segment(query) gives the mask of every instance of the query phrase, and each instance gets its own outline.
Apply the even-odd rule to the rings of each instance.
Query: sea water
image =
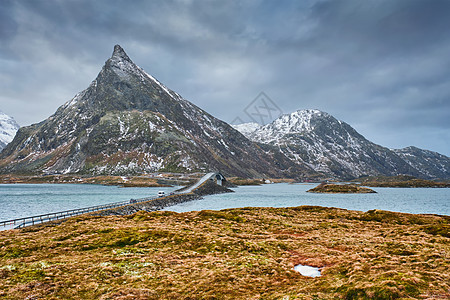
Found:
[[[318,184],[292,184],[282,183],[280,184],[269,184],[258,186],[241,186],[233,189],[234,193],[211,195],[207,196],[202,199],[183,203],[166,208],[165,210],[180,212],[203,210],[217,210],[229,208],[248,207],[292,207],[304,205],[344,208],[344,209],[364,211],[375,209],[418,214],[420,213],[431,214],[450,215],[450,188],[371,188],[378,193],[372,194],[328,194],[308,193],[307,190],[316,186]]]
[[[450,215],[450,188],[372,188],[378,193],[374,194],[322,194],[306,193],[308,189],[313,188],[317,184],[283,184],[270,184],[259,186],[243,186],[232,189],[236,192],[231,193],[206,196],[202,199],[183,203],[164,209],[178,212],[193,211],[209,209],[214,210],[243,207],[289,207],[305,205],[313,205],[363,211],[374,209],[379,209],[399,212]],[[141,198],[157,196],[158,191],[172,192],[177,187],[161,188],[120,188],[122,187],[82,184],[0,184],[0,221],[98,205]]]
[[[125,188],[114,186],[108,186],[88,184],[0,184],[0,221],[8,220],[50,213],[105,204],[147,197],[156,197],[159,191],[171,192],[177,188],[173,187],[153,188]]]

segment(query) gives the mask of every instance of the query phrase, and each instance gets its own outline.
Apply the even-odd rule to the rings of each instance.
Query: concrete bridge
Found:
[[[131,204],[130,200],[124,201],[101,205],[64,211],[28,217],[4,221],[0,221],[0,230],[9,229],[16,229],[52,221],[57,220],[65,219],[70,217],[93,212],[103,210],[115,208]],[[204,183],[208,180],[213,180],[221,187],[226,179],[220,172],[210,172],[202,177],[201,179],[191,186],[173,193],[179,195],[192,193]],[[150,197],[139,199],[133,199],[132,204],[146,202],[166,197],[165,195],[161,197]]]
[[[179,194],[180,193],[189,193],[194,191],[195,190],[205,182],[208,180],[212,180],[216,181],[216,184],[222,186],[224,181],[226,181],[225,177],[219,172],[210,172],[205,175],[197,182],[193,185],[187,188],[180,190]]]

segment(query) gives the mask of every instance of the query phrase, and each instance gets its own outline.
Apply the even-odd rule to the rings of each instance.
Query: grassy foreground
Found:
[[[250,208],[182,213],[162,212],[142,212],[129,216],[94,217],[86,216],[71,219],[58,226],[36,227],[0,232],[0,298],[11,299],[165,299],[394,299],[448,299],[450,295],[450,232],[450,217],[402,214],[375,210],[364,213],[339,209],[303,206],[295,208]],[[303,277],[292,268],[299,263],[322,268],[322,276],[317,278]]]

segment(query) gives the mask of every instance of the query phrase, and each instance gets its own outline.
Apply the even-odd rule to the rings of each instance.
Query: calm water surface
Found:
[[[157,196],[158,191],[172,192],[175,188],[123,188],[115,186],[108,186],[84,184],[0,184],[0,221],[67,210],[117,202],[140,198]]]
[[[288,207],[304,205],[312,205],[343,208],[353,210],[365,211],[373,209],[379,209],[399,212],[450,215],[450,188],[372,188],[378,193],[374,194],[321,194],[309,193],[305,192],[318,184],[270,184],[259,186],[243,186],[233,189],[235,193],[205,196],[204,199],[184,203],[174,206],[165,209],[177,212],[211,209],[209,210],[216,210],[228,208],[247,207]]]
[[[178,212],[209,209],[214,210],[242,207],[287,207],[305,205],[314,205],[364,211],[375,209],[412,213],[426,213],[446,215],[450,215],[450,189],[420,188],[373,188],[379,193],[375,194],[317,194],[305,192],[316,184],[272,184],[259,186],[245,186],[234,188],[235,193],[206,196],[202,199],[184,203],[165,209]],[[91,185],[83,184],[0,184],[0,221],[66,210],[140,198],[155,196],[160,189],[167,193],[177,188],[123,188],[112,186]]]

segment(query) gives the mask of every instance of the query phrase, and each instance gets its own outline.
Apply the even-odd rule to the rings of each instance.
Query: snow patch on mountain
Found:
[[[0,151],[9,143],[12,141],[16,133],[20,126],[17,123],[13,118],[0,111]]]
[[[250,135],[261,127],[261,125],[257,123],[253,122],[248,122],[250,123],[235,124],[237,125],[231,125],[232,127],[242,133],[244,136],[249,137]]]

